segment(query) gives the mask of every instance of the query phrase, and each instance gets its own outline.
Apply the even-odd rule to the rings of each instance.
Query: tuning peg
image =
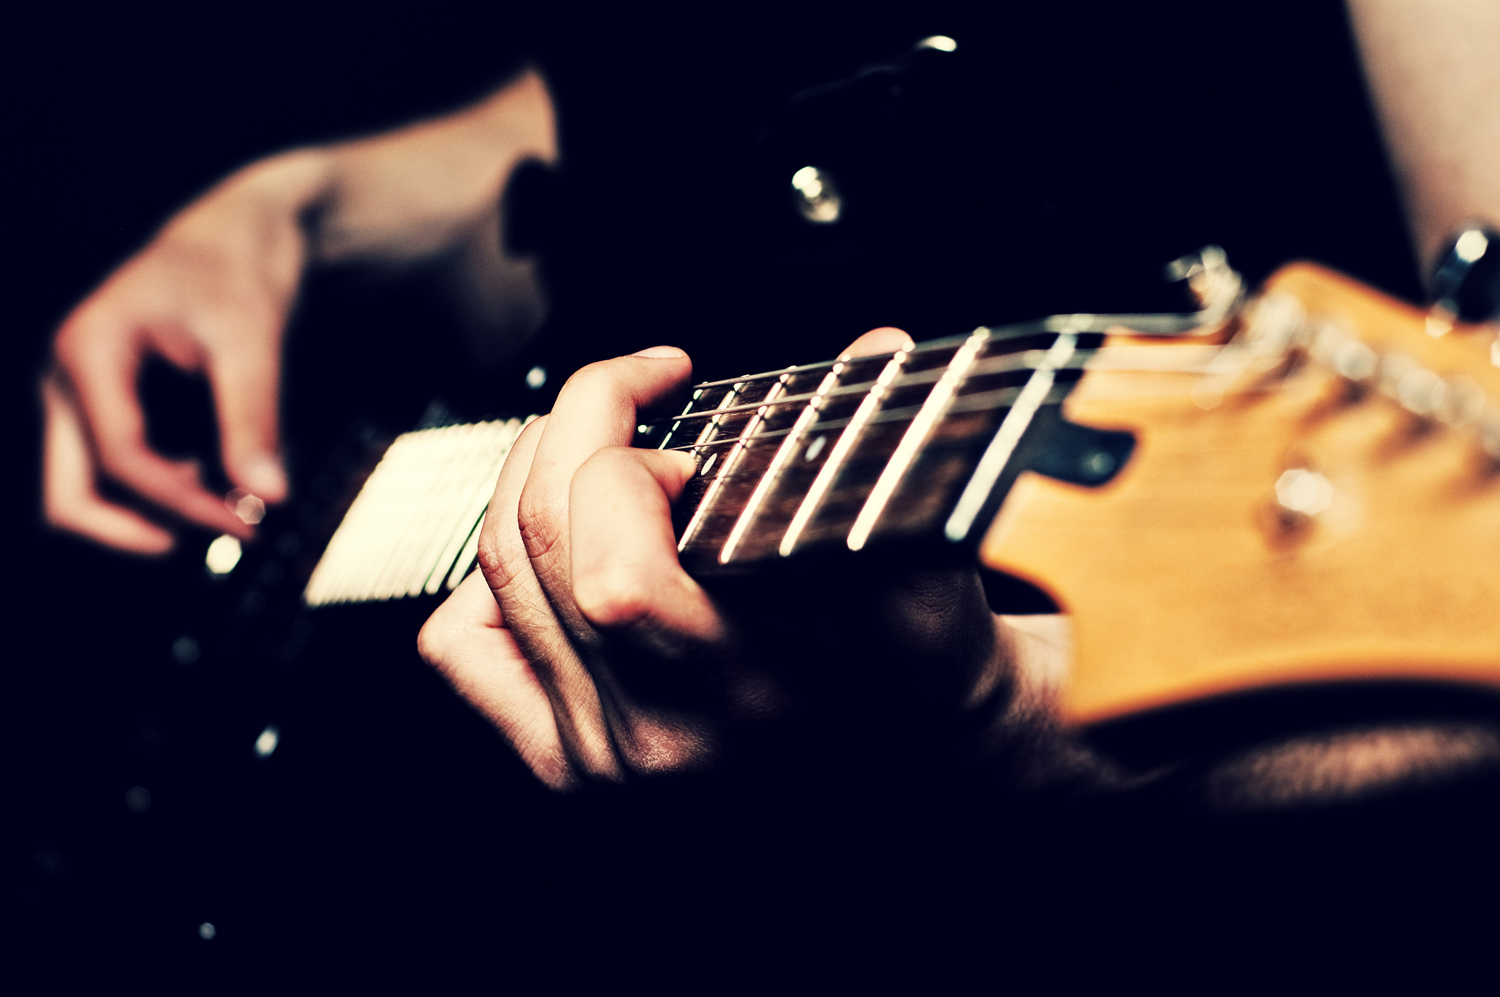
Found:
[[[1394,385],[1394,397],[1401,406],[1415,416],[1426,419],[1435,417],[1444,404],[1447,394],[1447,385],[1441,376],[1430,370],[1414,365],[1398,378]]]
[[[1437,418],[1448,426],[1456,428],[1474,423],[1484,412],[1487,402],[1486,394],[1478,383],[1463,374],[1447,379],[1444,396],[1436,411]]]
[[[1244,291],[1244,280],[1229,264],[1228,256],[1222,248],[1216,245],[1207,245],[1197,252],[1186,255],[1168,263],[1164,269],[1164,277],[1171,282],[1185,281],[1199,308],[1208,311],[1228,310]]]
[[[843,199],[837,184],[831,174],[814,166],[804,166],[796,171],[791,178],[789,190],[794,207],[805,220],[816,225],[830,225],[839,221],[843,211]]]
[[[1259,297],[1250,315],[1243,341],[1257,356],[1279,358],[1305,338],[1306,314],[1301,302],[1292,295],[1272,293]]]
[[[1465,322],[1477,323],[1500,319],[1500,233],[1475,223],[1464,227],[1449,244],[1440,258],[1431,280],[1436,308]]]
[[[1351,339],[1339,345],[1330,358],[1333,369],[1342,377],[1350,382],[1362,385],[1368,382],[1376,373],[1380,366],[1380,358],[1372,348],[1360,341]]]

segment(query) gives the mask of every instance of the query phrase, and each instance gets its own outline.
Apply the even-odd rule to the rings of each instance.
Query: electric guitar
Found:
[[[894,354],[837,360],[698,385],[678,415],[638,428],[638,444],[693,453],[699,468],[677,507],[681,558],[698,575],[740,570],[819,549],[952,543],[976,548],[984,565],[1039,585],[1073,620],[1076,644],[1061,707],[1068,722],[1087,726],[1171,705],[1260,689],[1365,678],[1500,686],[1500,511],[1500,372],[1493,334],[1400,303],[1308,263],[1286,266],[1250,299],[1218,251],[1175,263],[1201,290],[1205,311],[1185,316],[1066,315],[924,343]],[[478,522],[501,451],[521,425],[513,422],[440,430],[398,440],[343,524],[305,591],[311,605],[451,589],[471,566]]]

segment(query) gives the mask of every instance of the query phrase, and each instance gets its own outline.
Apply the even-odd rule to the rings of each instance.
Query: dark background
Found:
[[[3,683],[4,780],[0,918],[49,973],[93,951],[105,969],[152,979],[202,961],[353,951],[380,965],[397,939],[519,958],[537,938],[599,940],[599,924],[627,921],[639,893],[680,898],[681,923],[721,917],[709,898],[800,888],[779,904],[836,910],[903,875],[891,831],[850,831],[851,822],[756,810],[757,861],[709,862],[730,821],[699,797],[667,806],[665,845],[617,826],[579,836],[579,822],[621,821],[620,812],[546,798],[485,728],[406,651],[424,608],[322,628],[297,667],[272,679],[214,676],[212,659],[183,670],[166,653],[195,613],[183,565],[117,558],[43,531],[37,513],[38,424],[34,384],[52,330],[73,303],[148,238],[164,217],[241,163],[293,145],[367,133],[459,106],[496,86],[530,53],[548,67],[562,108],[569,193],[546,240],[559,307],[538,348],[567,340],[563,365],[667,340],[690,346],[705,377],[826,356],[871,324],[904,324],[921,338],[1062,309],[1145,307],[1168,300],[1155,275],[1164,260],[1216,240],[1253,281],[1291,257],[1316,257],[1408,298],[1420,291],[1339,5],[969,6],[880,7],[642,4],[614,8],[323,3],[13,6],[3,33],[6,223],[6,503],[12,583]],[[759,169],[797,139],[785,99],[939,31],[959,38],[969,99],[933,150],[888,146],[897,185],[918,175],[938,181],[905,224],[820,256],[763,219]],[[294,337],[287,417],[296,472],[358,416],[399,432],[439,393],[477,414],[516,403],[517,369],[460,373],[454,324],[422,283],[327,273],[314,279]],[[248,745],[272,711],[287,730],[284,748],[257,768]],[[827,878],[792,878],[775,856],[811,854],[828,863]],[[153,808],[136,816],[121,804],[127,787],[155,780]],[[196,939],[201,920],[221,925],[213,944]]]

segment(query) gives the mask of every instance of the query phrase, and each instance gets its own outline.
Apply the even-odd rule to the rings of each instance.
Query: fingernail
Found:
[[[242,482],[249,491],[272,501],[276,501],[285,496],[288,487],[285,473],[278,458],[268,454],[256,454],[244,463],[241,475]]]
[[[686,352],[674,346],[655,346],[635,352],[633,356],[653,358],[677,358],[686,356]]]

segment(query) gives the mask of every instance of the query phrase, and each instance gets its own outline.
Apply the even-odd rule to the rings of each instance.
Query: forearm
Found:
[[[1500,225],[1500,4],[1470,0],[1349,0],[1351,19],[1386,140],[1401,186],[1416,248],[1425,269],[1431,267],[1444,242],[1463,221],[1477,219]]]
[[[554,110],[542,77],[529,69],[495,93],[467,109],[383,135],[328,147],[328,180],[313,229],[315,258],[326,261],[360,258],[397,261],[430,255],[451,247],[496,210],[505,183],[516,166],[529,157],[552,163],[558,157]]]
[[[234,173],[169,224],[166,232],[190,236],[198,229],[221,240],[225,231],[249,232],[264,227],[299,225],[306,235],[306,262],[368,261],[398,264],[439,254],[454,247],[495,214],[502,189],[515,166],[527,158],[556,161],[557,148],[553,108],[543,80],[530,69],[470,108],[377,136],[323,146],[296,149],[260,160]],[[259,217],[264,225],[226,225],[229,215]]]

